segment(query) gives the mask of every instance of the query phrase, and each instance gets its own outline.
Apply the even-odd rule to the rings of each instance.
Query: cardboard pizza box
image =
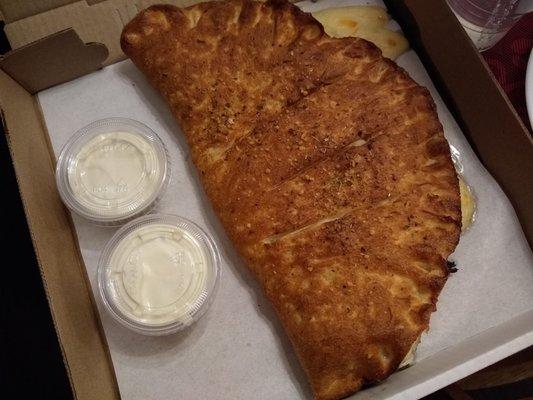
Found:
[[[62,204],[56,189],[54,173],[55,161],[45,123],[35,94],[43,89],[72,80],[125,58],[119,47],[119,36],[123,26],[140,10],[159,1],[145,0],[54,0],[38,1],[0,0],[0,9],[5,22],[5,32],[13,50],[0,58],[0,102],[1,114],[35,251],[67,371],[75,399],[119,399],[119,393],[105,337],[103,333],[69,213]],[[421,59],[478,156],[511,200],[530,245],[533,240],[533,140],[479,54],[446,4],[445,0],[387,0],[386,4]],[[514,319],[504,326],[499,326],[473,341],[462,342],[459,346],[470,361],[459,370],[452,368],[458,363],[457,352],[445,352],[432,364],[437,372],[431,381],[421,379],[417,382],[398,382],[397,395],[408,386],[419,385],[427,392],[482,368],[524,347],[532,340],[533,332],[529,316]],[[180,6],[192,5],[194,0],[173,0],[168,2]]]

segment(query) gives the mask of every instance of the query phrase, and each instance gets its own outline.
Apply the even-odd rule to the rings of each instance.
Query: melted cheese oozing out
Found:
[[[408,50],[409,46],[407,41],[403,35],[397,32],[385,28],[390,19],[385,9],[377,6],[350,6],[348,7],[331,8],[313,13],[313,15],[323,26],[327,34],[333,37],[346,37],[350,36],[362,38],[371,42],[381,49],[384,56],[393,60]]]
[[[459,176],[459,180],[461,203],[462,224],[462,228],[461,228],[463,232],[470,227],[474,219],[475,211],[475,200],[470,188],[465,182],[463,177]]]
[[[404,358],[398,367],[398,369],[401,369],[409,366],[413,364],[414,362],[416,350],[418,345],[420,341],[419,337],[412,345],[409,351]]]
[[[465,182],[463,177],[458,176],[459,180],[460,190],[461,203],[462,221],[462,230],[463,232],[470,227],[473,221],[475,212],[475,200],[470,188]],[[420,341],[420,337],[413,345],[400,364],[398,368],[399,369],[407,367],[413,364],[416,352],[417,347]]]
[[[160,165],[155,147],[148,139],[139,134],[131,132],[111,132],[100,134],[87,142],[74,157],[74,161],[68,170],[68,183],[77,202],[91,213],[111,217],[121,217],[132,213],[146,206],[153,198],[159,187],[161,176],[164,172],[164,166]]]
[[[159,223],[153,223],[136,229],[119,242],[110,257],[108,275],[108,281],[112,288],[114,302],[123,314],[137,322],[149,325],[157,325],[178,322],[188,325],[192,322],[192,316],[206,296],[206,286],[212,272],[208,267],[207,256],[198,242],[190,233],[176,226]]]

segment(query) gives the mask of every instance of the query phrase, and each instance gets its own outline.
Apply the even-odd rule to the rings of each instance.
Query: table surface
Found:
[[[0,333],[3,345],[0,360],[2,391],[10,398],[25,398],[39,394],[38,398],[71,399],[72,395],[42,284],[23,210],[5,137],[2,133],[0,143],[0,173],[4,198],[4,208],[8,217],[3,229],[3,242],[9,258],[17,262],[3,264],[8,273],[2,279],[1,301],[2,307],[2,326]],[[533,399],[533,347],[531,347],[427,397],[428,400],[509,399]],[[531,129],[527,116],[524,93],[525,66],[533,44],[533,13],[523,18],[499,44],[482,54],[526,125]],[[0,39],[0,55],[9,49],[1,28]]]
[[[531,126],[528,116],[525,97],[525,77],[527,65],[533,44],[533,13],[529,13],[520,19],[508,34],[492,48],[482,53],[485,60],[509,98],[525,125],[531,130]]]

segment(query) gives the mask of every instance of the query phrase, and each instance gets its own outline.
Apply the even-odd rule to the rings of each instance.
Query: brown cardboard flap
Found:
[[[97,43],[84,44],[73,29],[67,29],[12,51],[3,56],[0,60],[0,67],[16,81],[32,94],[57,84],[63,83],[99,69],[108,55],[108,50],[104,45]]]
[[[71,221],[60,199],[55,186],[53,153],[49,145],[47,133],[43,126],[39,107],[35,98],[28,93],[5,73],[0,70],[0,105],[9,147],[29,228],[54,324],[75,398],[87,400],[115,400],[119,398],[118,390],[106,342],[100,326],[96,308]]]
[[[119,39],[123,26],[128,22],[142,9],[157,3],[168,3],[183,7],[199,2],[198,0],[103,0],[79,0],[65,5],[61,7],[55,8],[17,20],[7,24],[4,29],[12,48],[16,49],[23,46],[63,30],[70,28],[74,29],[84,43],[95,42],[104,44],[109,49],[109,56],[103,65],[110,65],[125,58],[120,47]]]
[[[47,7],[42,6],[45,12],[37,13],[29,4],[27,12],[31,15],[7,24],[4,29],[14,51],[3,57],[0,65],[8,74],[31,93],[80,77],[103,66],[112,64],[125,58],[120,47],[120,36],[123,26],[133,18],[139,10],[160,2],[159,0],[93,0],[67,1],[62,7],[53,7],[64,3],[59,0],[49,2]],[[0,0],[0,6],[17,9],[27,2],[24,1],[19,3],[8,0]],[[167,2],[183,7],[199,2],[197,0],[172,0]],[[34,69],[35,62],[41,64],[40,68]]]
[[[0,0],[0,10],[2,13],[6,23],[12,22],[26,17],[44,12],[51,9],[75,2],[77,0],[41,0],[37,1],[31,0]]]
[[[120,48],[119,38],[123,25],[129,21],[137,12],[137,8],[135,2],[128,0],[110,0],[92,5],[82,0],[10,23],[6,25],[4,29],[12,48],[16,49],[66,29],[72,28],[85,43],[95,42],[104,44],[109,52],[109,56],[104,65],[112,64],[124,58]]]
[[[412,47],[416,50],[448,106],[480,159],[508,196],[516,211],[529,243],[533,247],[533,154],[533,139],[525,127],[481,56],[444,0],[433,1],[421,0],[386,0],[388,7],[405,32]]]

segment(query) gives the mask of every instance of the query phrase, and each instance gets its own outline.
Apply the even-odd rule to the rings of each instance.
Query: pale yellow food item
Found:
[[[465,182],[463,177],[459,176],[459,182],[461,201],[462,229],[463,232],[470,227],[473,221],[475,212],[475,200],[471,190],[469,186]]]
[[[373,43],[382,50],[383,56],[394,60],[406,51],[408,50],[409,46],[407,40],[400,33],[388,30],[389,29],[383,29],[369,30],[371,29],[362,31],[356,33],[355,36],[365,39]]]
[[[409,48],[408,42],[401,33],[389,30],[385,27],[389,20],[389,17],[385,9],[377,6],[351,6],[347,7],[331,8],[313,13],[313,15],[323,26],[326,33],[333,37],[360,37],[373,43],[382,50],[383,56],[391,59],[395,59]]]
[[[414,362],[418,345],[420,342],[421,338],[419,337],[413,344],[410,349],[409,351],[400,364],[398,368],[398,369],[402,369],[410,366],[414,364]]]
[[[333,32],[337,34],[347,36],[352,34],[358,30],[362,30],[384,28],[389,20],[388,14],[384,8],[376,6],[351,6],[345,7],[331,8],[311,13],[326,29],[326,26]]]

